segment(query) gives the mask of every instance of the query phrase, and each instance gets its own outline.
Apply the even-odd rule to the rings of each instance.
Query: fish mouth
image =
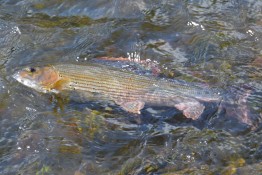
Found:
[[[20,76],[20,72],[17,72],[13,74],[12,77],[13,78],[18,81],[18,82],[23,83],[23,82]]]
[[[26,86],[31,87],[32,87],[34,83],[33,83],[26,79],[23,79],[20,75],[20,71],[17,72],[12,75],[12,79],[13,78],[20,83]]]
[[[34,89],[40,92],[42,92],[46,93],[46,91],[38,85],[38,84],[31,80],[24,78],[22,78],[20,74],[21,72],[19,71],[15,73],[11,76],[20,83],[26,86]]]

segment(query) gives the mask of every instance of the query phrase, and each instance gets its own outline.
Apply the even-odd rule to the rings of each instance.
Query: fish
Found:
[[[97,64],[79,65],[81,64],[53,64],[55,65],[35,66],[29,66],[16,71],[12,76],[15,79],[22,84],[39,92],[44,93],[52,93],[59,94],[66,91],[73,92],[71,91],[82,93],[93,99],[105,101],[112,101],[126,111],[131,113],[140,114],[145,105],[174,107],[182,112],[185,117],[195,120],[199,118],[203,112],[205,108],[203,101],[220,101],[222,97],[220,93],[209,88],[204,88],[199,86],[182,83],[174,82],[168,79],[158,78],[154,76],[142,75],[132,72]]]

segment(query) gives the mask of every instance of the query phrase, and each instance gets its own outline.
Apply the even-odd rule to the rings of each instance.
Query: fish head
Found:
[[[26,67],[14,73],[12,77],[22,84],[26,86],[34,89],[40,92],[42,92],[46,93],[53,89],[52,88],[59,80],[59,73],[51,66],[45,66],[43,67]]]

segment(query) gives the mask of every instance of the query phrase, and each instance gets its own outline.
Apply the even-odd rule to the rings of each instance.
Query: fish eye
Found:
[[[28,72],[32,73],[36,72],[36,68],[32,67],[28,67],[28,68],[23,69]]]
[[[29,71],[32,73],[36,72],[36,69],[32,67],[31,68],[30,66]]]

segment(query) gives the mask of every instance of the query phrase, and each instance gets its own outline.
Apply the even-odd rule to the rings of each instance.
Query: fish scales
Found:
[[[139,75],[124,72],[116,71],[118,72],[113,71],[105,72],[104,69],[91,69],[87,72],[85,72],[77,67],[73,68],[70,68],[70,66],[64,66],[60,67],[60,64],[59,66],[55,66],[58,68],[59,72],[73,79],[79,77],[77,80],[81,80],[86,81],[87,79],[90,80],[92,79],[93,81],[94,82],[102,84],[106,84],[112,86],[117,85],[117,87],[124,85],[127,87],[131,84],[133,88],[135,87],[141,89],[143,89],[147,87],[151,87],[152,85],[159,86],[160,83],[162,87],[163,86],[169,86],[166,81],[163,81],[159,80],[159,82],[154,79],[151,79],[147,77],[143,76],[137,76]],[[181,85],[180,89],[184,89],[189,87],[184,86]],[[116,84],[114,80],[118,79],[118,84]],[[88,75],[91,71],[91,75],[89,77]],[[129,82],[130,80],[132,84]],[[85,74],[84,76],[82,75]],[[171,87],[166,87],[169,88]]]
[[[133,87],[132,88],[127,87],[127,85],[123,85],[123,83],[121,87],[121,84],[117,82],[115,83],[106,83],[105,81],[101,82],[101,80],[93,79],[88,79],[90,78],[82,79],[84,80],[78,78],[74,76],[73,78],[68,76],[62,76],[68,78],[72,80],[72,83],[69,85],[72,86],[74,88],[84,88],[89,91],[100,92],[115,92],[120,93],[124,90],[127,90],[132,91]]]
[[[124,82],[125,84],[124,80],[127,79],[130,81],[134,81],[133,82],[131,86],[129,82],[126,86],[127,87],[133,88],[137,87],[143,89],[145,89],[146,86],[150,86],[149,83],[152,84],[158,85],[160,83],[158,83],[154,80],[147,78],[138,76],[134,78],[135,75],[131,74],[121,74],[121,76],[117,76],[119,75],[119,72],[116,72],[114,75],[114,71],[108,72],[103,72],[104,71],[98,68],[99,69],[91,69],[89,70],[93,70],[93,75],[90,75],[94,77],[94,75],[98,76],[99,74],[99,79],[97,79],[97,83],[102,84],[105,82],[100,80],[104,79],[108,81],[105,81],[107,85],[113,86],[116,85],[113,80],[110,80],[110,79],[113,74],[115,78],[118,79],[123,79],[123,82],[117,84],[117,87],[114,88],[116,88],[122,85],[125,85]],[[193,90],[193,88],[189,86],[185,85],[182,85],[169,84],[165,81],[159,80],[161,82],[161,86],[166,86],[163,88],[170,88],[170,85],[172,86],[176,89],[176,93],[183,93],[184,91],[184,94],[188,93],[197,95],[201,95],[201,91],[203,91],[199,89],[197,90]],[[83,70],[80,69],[77,71],[81,73],[79,74],[83,74]],[[72,74],[72,77],[74,77],[78,76],[78,74]],[[71,71],[75,72],[75,70],[71,68],[69,70],[71,69]],[[84,79],[85,82],[87,77],[82,78]],[[106,75],[106,77],[103,76]],[[111,83],[113,82],[114,84]]]
[[[158,84],[153,78],[153,80],[147,77],[142,77],[137,75],[124,72],[117,72],[111,71],[109,75],[102,69],[91,69],[84,75],[84,71],[80,69],[70,67],[70,66],[63,67],[59,67],[55,66],[61,75],[64,77],[71,79],[77,83],[71,84],[75,88],[80,88],[84,90],[96,92],[106,93],[110,93],[111,97],[118,96],[116,97],[122,96],[122,97],[126,95],[131,98],[132,97],[143,98],[147,92],[152,92],[147,94],[147,98],[152,99],[152,100],[161,98],[162,99],[170,99],[174,94],[167,90],[158,90],[158,93],[152,94],[157,89],[161,89],[157,87],[152,87],[152,83]],[[112,77],[112,74],[117,75]],[[77,69],[78,73],[74,70]],[[92,75],[89,74],[94,74]],[[82,88],[81,86],[82,83]],[[158,86],[160,85],[155,85]]]
[[[109,95],[115,95],[119,94],[123,96],[128,93],[130,93],[129,95],[137,96],[141,97],[146,91],[152,89],[151,86],[152,86],[150,80],[149,82],[149,78],[146,82],[145,79],[141,79],[138,75],[139,79],[140,80],[144,80],[144,82],[139,81],[125,72],[117,72],[117,74],[115,77],[114,71],[110,72],[112,74],[109,74],[101,69],[90,69],[87,73],[78,68],[78,71],[69,66],[64,67],[66,66],[58,67],[60,66],[55,66],[59,72],[62,76],[73,80],[75,83],[70,84],[75,88],[81,87],[81,83],[86,89],[86,90],[98,92],[97,91],[104,93],[116,92]],[[131,78],[131,80],[129,79],[127,78]]]
[[[75,78],[73,77],[79,77],[79,79],[83,78],[83,80],[89,79],[96,80],[100,83],[104,83],[105,82],[107,84],[115,85],[110,81],[107,80],[121,79],[122,77],[122,81],[121,84],[125,84],[127,83],[123,80],[129,80],[134,82],[135,81],[140,83],[138,84],[133,84],[133,87],[140,87],[144,85],[149,85],[148,83],[150,82],[146,81],[145,83],[144,79],[145,80],[144,78],[136,77],[136,79],[131,75],[127,74],[123,74],[123,72],[121,72],[121,76],[119,76],[120,72],[113,73],[115,72],[111,71],[113,72],[106,72],[102,70],[96,71],[98,70],[90,69],[90,72],[86,72],[72,69],[70,69],[67,71],[62,71],[63,69],[67,70],[65,69],[67,68],[62,68],[62,70],[58,69],[60,73],[65,74],[68,76]],[[71,72],[71,75],[68,75],[68,71],[69,72]],[[100,76],[99,77],[99,78],[96,77]],[[85,74],[84,76],[82,75]],[[103,80],[105,81],[100,81]],[[129,82],[128,85],[130,84]],[[95,71],[92,71],[93,70]]]
[[[198,92],[186,85],[177,85],[164,80],[158,80],[154,79],[144,76],[142,76],[128,72],[111,70],[105,69],[102,67],[93,67],[74,65],[58,65],[60,66],[55,66],[59,72],[64,77],[71,79],[76,82],[72,85],[74,88],[99,93],[103,93],[107,94],[112,98],[120,98],[130,100],[145,98],[148,103],[155,104],[165,101],[165,104],[170,104],[171,107],[174,103],[174,98],[178,99],[178,96],[184,91],[195,94]],[[152,93],[156,91],[158,93]]]
[[[64,90],[85,92],[91,94],[101,99],[111,100],[113,101],[127,111],[135,113],[139,113],[145,104],[176,107],[177,109],[181,110],[186,117],[194,119],[201,115],[205,107],[197,100],[219,100],[220,96],[209,89],[205,89],[197,86],[191,86],[162,79],[140,75],[130,72],[115,69],[99,65],[84,65],[62,64],[56,64],[58,65],[33,68],[27,68],[17,72],[13,77],[23,84],[42,92],[53,92],[60,93]]]

